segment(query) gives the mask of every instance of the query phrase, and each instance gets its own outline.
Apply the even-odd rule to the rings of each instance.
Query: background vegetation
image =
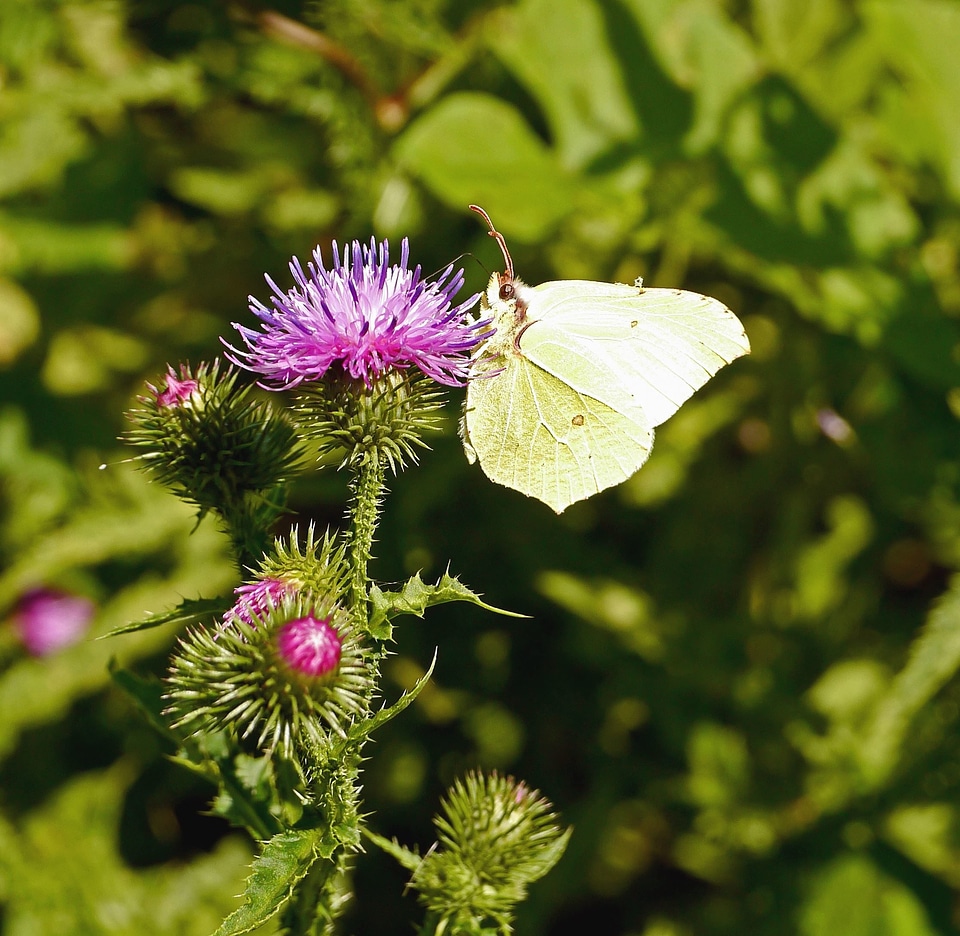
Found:
[[[166,364],[212,357],[268,271],[284,286],[288,258],[335,239],[409,236],[414,257],[430,271],[465,252],[470,289],[480,289],[500,255],[466,204],[482,203],[508,238],[524,279],[586,278],[687,287],[720,297],[744,319],[755,352],[723,372],[660,431],[651,462],[629,482],[555,518],[546,507],[488,483],[458,446],[454,398],[446,436],[392,487],[374,574],[386,581],[451,569],[495,604],[531,615],[519,623],[451,605],[402,624],[388,674],[397,692],[414,681],[439,645],[436,680],[411,711],[383,731],[364,776],[373,828],[425,846],[438,796],[454,775],[475,764],[514,773],[543,790],[576,828],[567,856],[525,904],[517,929],[526,934],[925,936],[958,932],[960,719],[960,425],[960,4],[949,0],[392,0],[238,3],[210,0],[3,0],[0,12],[0,617],[32,586],[55,585],[96,599],[94,635],[192,596],[222,594],[236,583],[221,535],[122,461],[123,411]],[[7,625],[0,632],[0,926],[5,934],[210,934],[240,891],[252,845],[202,813],[211,791],[166,760],[162,743],[109,678],[108,659],[159,674],[175,635],[168,628],[78,644],[46,659],[27,658]],[[358,861],[351,933],[405,934],[420,914],[391,860],[372,853]],[[292,520],[337,524],[342,516],[343,477],[310,474],[296,490]]]

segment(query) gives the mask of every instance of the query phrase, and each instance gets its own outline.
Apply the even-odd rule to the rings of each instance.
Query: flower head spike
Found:
[[[225,342],[232,362],[262,376],[266,384],[283,389],[321,380],[333,365],[339,364],[343,374],[368,386],[389,371],[414,367],[441,384],[456,386],[466,383],[470,354],[488,325],[469,315],[477,295],[454,307],[451,302],[463,283],[463,271],[447,267],[433,283],[422,279],[421,268],[408,269],[409,251],[407,239],[402,240],[400,264],[390,265],[388,242],[371,241],[368,247],[356,241],[344,246],[341,257],[334,241],[332,269],[326,269],[318,246],[305,272],[297,257],[289,265],[296,284],[286,293],[268,276],[267,281],[273,291],[272,310],[251,295],[249,308],[262,322],[260,331],[233,323],[247,349],[239,349]]]

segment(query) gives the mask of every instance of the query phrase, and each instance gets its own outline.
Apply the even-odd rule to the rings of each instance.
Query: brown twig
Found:
[[[321,32],[275,11],[268,10],[258,12],[255,17],[258,26],[264,34],[279,40],[314,52],[339,70],[344,77],[360,90],[370,103],[376,108],[381,96],[380,91],[376,88],[360,62],[347,50]]]

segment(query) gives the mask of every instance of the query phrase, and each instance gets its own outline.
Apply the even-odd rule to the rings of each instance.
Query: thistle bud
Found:
[[[13,625],[24,647],[32,656],[47,656],[80,640],[89,628],[95,613],[95,604],[87,598],[48,588],[39,588],[26,593],[21,599],[13,616]]]
[[[124,439],[144,450],[142,457],[155,476],[178,496],[206,510],[231,511],[247,494],[265,492],[293,478],[303,455],[293,424],[265,402],[250,401],[251,386],[238,387],[236,373],[230,368],[221,373],[219,362],[200,364],[194,373],[188,365],[181,365],[179,374],[170,366],[161,385],[147,384],[149,393],[138,398],[141,406],[128,414],[134,425]]]
[[[509,777],[473,773],[455,783],[442,804],[443,815],[435,817],[440,842],[418,863],[410,884],[420,892],[420,901],[442,920],[435,931],[453,934],[479,934],[489,932],[488,926],[492,921],[500,931],[508,933],[514,905],[525,898],[527,886],[547,873],[560,858],[569,839],[570,829],[563,830],[558,824],[552,805],[535,791]]]
[[[255,610],[252,603],[237,602],[230,619],[211,631],[200,626],[183,637],[174,655],[167,681],[168,712],[175,726],[189,733],[224,731],[258,752],[271,753],[296,761],[304,750],[324,750],[334,738],[343,738],[351,720],[367,711],[373,692],[373,676],[360,641],[348,614],[327,599],[315,600],[308,591],[285,595],[276,606],[268,599],[263,610]]]
[[[443,394],[431,380],[414,373],[391,371],[376,378],[370,385],[344,376],[334,376],[298,395],[295,406],[296,417],[305,436],[315,442],[318,460],[339,459],[341,467],[362,465],[368,458],[389,467],[395,475],[407,465],[418,461],[417,449],[428,448],[423,435],[440,430]]]

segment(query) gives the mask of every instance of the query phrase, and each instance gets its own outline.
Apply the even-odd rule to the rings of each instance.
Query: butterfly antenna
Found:
[[[504,236],[496,230],[488,214],[482,207],[475,205],[469,205],[470,210],[474,211],[482,216],[489,228],[488,234],[496,239],[499,245],[503,255],[505,263],[507,276],[510,280],[514,280],[514,270],[511,256],[507,247]]]

